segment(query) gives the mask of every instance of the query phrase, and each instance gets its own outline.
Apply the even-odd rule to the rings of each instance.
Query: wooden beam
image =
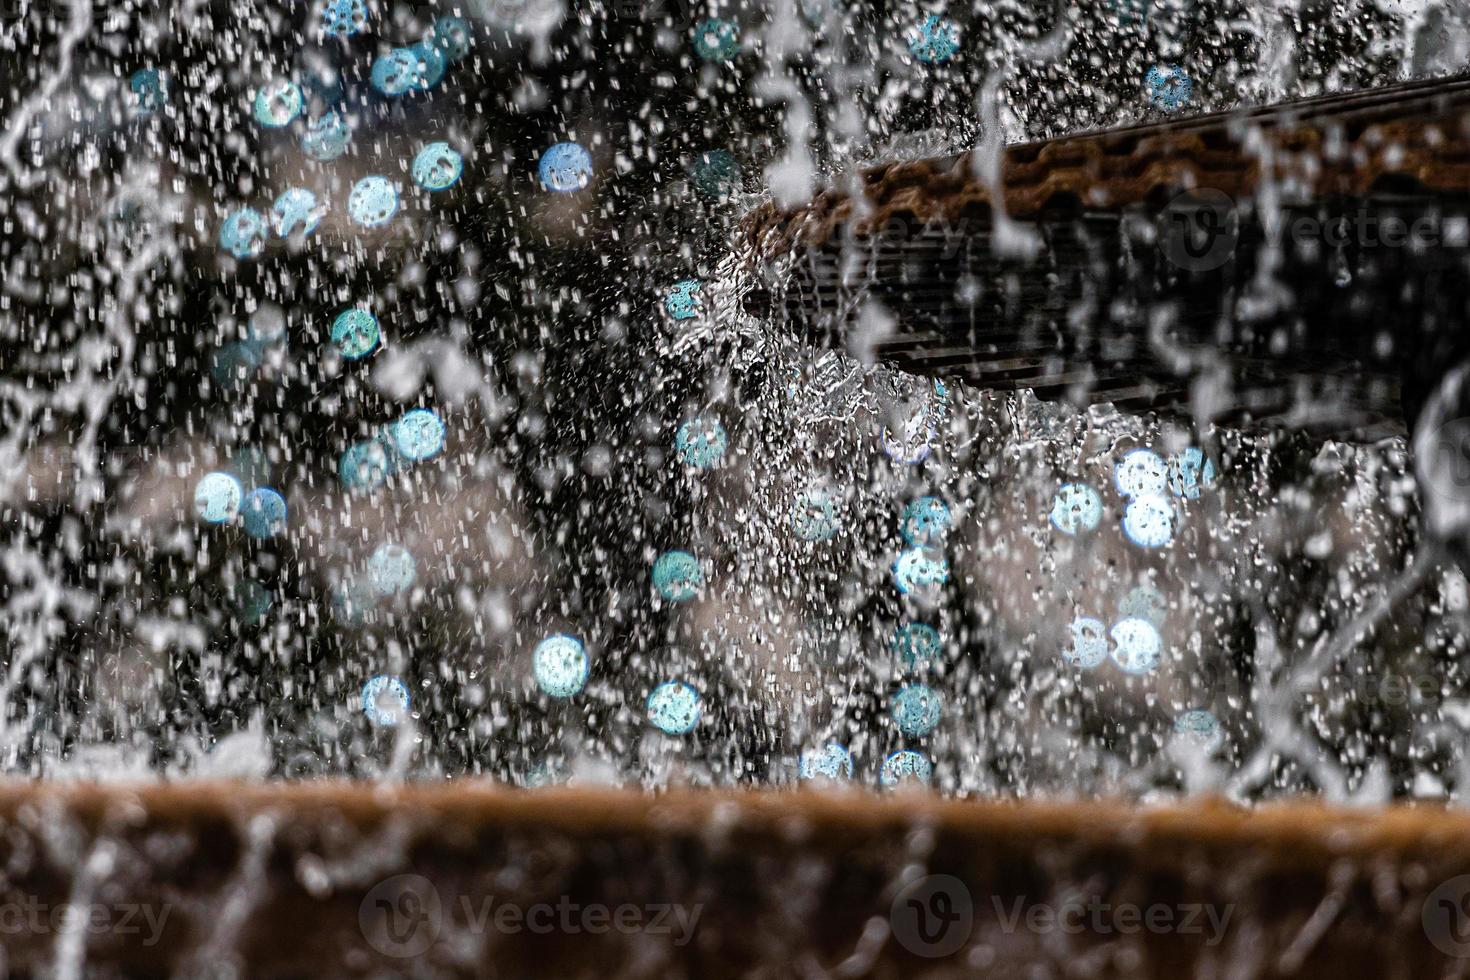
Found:
[[[1050,976],[1147,977],[1235,976],[1438,977],[1469,969],[1470,931],[1459,933],[1470,876],[1470,815],[1438,808],[1338,809],[1304,803],[1243,810],[1214,802],[1146,808],[1110,803],[956,801],[921,793],[678,791],[657,795],[607,788],[512,790],[473,782],[423,785],[198,783],[105,786],[14,783],[0,785],[0,941],[12,977],[77,965],[81,975],[157,976],[192,970],[253,977],[412,975],[528,977]],[[88,929],[67,932],[65,904],[88,910]]]

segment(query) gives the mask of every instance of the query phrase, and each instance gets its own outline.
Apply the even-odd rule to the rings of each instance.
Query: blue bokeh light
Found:
[[[947,61],[959,51],[962,31],[954,21],[936,14],[930,14],[907,31],[905,37],[909,51],[920,61],[927,64],[941,64]]]
[[[219,246],[238,259],[254,258],[264,250],[267,239],[267,226],[264,218],[259,212],[251,208],[242,208],[228,215],[222,224],[219,236]]]
[[[703,572],[697,559],[690,553],[680,550],[671,550],[659,556],[653,565],[652,576],[655,589],[666,600],[672,602],[684,602],[696,597],[704,585]]]
[[[427,39],[443,53],[450,62],[459,61],[467,55],[471,47],[472,41],[469,24],[462,17],[447,15],[439,18],[431,29]]]
[[[696,318],[700,313],[702,281],[696,279],[685,279],[675,283],[664,296],[664,309],[672,319],[680,321]]]
[[[1070,664],[1084,670],[1090,670],[1098,666],[1107,658],[1109,651],[1106,625],[1099,620],[1089,617],[1077,617],[1069,626],[1070,642],[1062,651],[1063,658]]]
[[[378,175],[372,175],[358,180],[350,193],[348,201],[348,211],[353,220],[366,227],[376,227],[385,224],[397,212],[399,201],[398,191],[393,183],[386,178]]]
[[[542,639],[533,652],[533,676],[542,693],[555,698],[570,698],[584,689],[589,673],[589,661],[583,644],[576,638],[562,633]]]
[[[809,488],[798,493],[791,508],[790,519],[794,533],[799,540],[811,543],[827,541],[836,535],[840,526],[836,503],[828,491],[817,488]]]
[[[935,592],[949,580],[949,564],[941,550],[936,548],[915,547],[901,551],[894,561],[893,570],[895,584],[901,594],[914,596]]]
[[[1158,667],[1163,649],[1162,637],[1154,625],[1141,618],[1132,617],[1119,620],[1110,631],[1113,645],[1112,656],[1117,665],[1126,673],[1136,675],[1150,673]]]
[[[343,357],[349,360],[360,359],[377,347],[381,337],[380,325],[376,317],[368,311],[358,306],[341,312],[334,318],[330,332],[331,341]]]
[[[943,655],[943,643],[940,633],[932,626],[922,623],[906,623],[896,629],[891,642],[903,670],[910,672],[921,671],[940,661]]]
[[[243,489],[238,479],[230,473],[216,471],[206,474],[196,485],[194,496],[195,513],[205,522],[217,524],[226,522],[235,518],[239,511],[244,495]]]
[[[361,693],[362,711],[373,725],[383,727],[395,727],[408,718],[410,710],[410,694],[405,684],[395,676],[379,675],[370,679],[364,686]]]
[[[890,702],[890,713],[900,732],[909,737],[922,737],[928,735],[939,723],[942,712],[942,702],[939,694],[927,685],[913,684],[902,687],[893,696]]]
[[[304,188],[289,188],[276,198],[272,210],[272,223],[277,237],[287,238],[298,232],[307,236],[315,231],[326,211],[325,205],[319,203],[316,193]]]
[[[306,155],[318,161],[325,162],[337,159],[345,153],[350,142],[351,130],[346,116],[334,109],[329,109],[308,123],[300,141],[302,150]]]
[[[1068,483],[1061,486],[1054,497],[1050,515],[1050,522],[1057,530],[1069,535],[1096,529],[1101,521],[1104,509],[1102,497],[1095,488],[1083,483]]]
[[[692,731],[699,722],[702,712],[702,699],[699,693],[690,685],[681,681],[668,681],[657,686],[650,694],[646,702],[647,717],[656,728],[670,735],[681,735]]]
[[[559,142],[548,148],[541,156],[538,168],[539,182],[547,190],[559,193],[568,193],[584,189],[590,181],[593,170],[591,156],[584,148],[573,142]]]
[[[377,58],[372,65],[370,76],[373,87],[383,94],[392,97],[402,96],[420,84],[420,58],[412,48],[402,47],[393,49]]]
[[[926,784],[932,779],[933,767],[929,759],[922,753],[912,750],[904,749],[892,753],[885,759],[880,771],[879,781],[882,786],[891,788],[908,782]]]
[[[438,84],[444,78],[448,65],[448,60],[443,51],[434,45],[428,39],[412,45],[409,49],[415,56],[417,72],[415,87],[421,90],[427,90]]]
[[[258,539],[269,539],[281,533],[286,529],[288,516],[287,504],[283,496],[273,488],[259,487],[252,491],[246,498],[242,507],[244,529],[249,535]]]
[[[1149,101],[1157,108],[1167,112],[1177,111],[1189,102],[1193,92],[1193,82],[1183,68],[1177,65],[1154,65],[1148,71],[1145,80]]]
[[[698,56],[705,61],[718,63],[728,61],[740,51],[739,29],[735,22],[721,18],[709,18],[696,25],[692,33],[693,48]]]
[[[130,76],[129,86],[136,99],[136,108],[139,113],[146,115],[151,114],[161,108],[167,102],[167,85],[165,77],[155,68],[144,68],[136,71]]]
[[[902,515],[901,532],[905,542],[909,547],[937,546],[943,544],[953,526],[953,518],[948,504],[940,497],[924,496],[911,501],[905,508]]]
[[[295,82],[284,79],[277,79],[262,85],[255,94],[253,105],[254,120],[264,128],[279,128],[287,126],[301,114],[305,101],[301,89]]]
[[[1115,466],[1113,476],[1118,493],[1127,498],[1143,495],[1155,495],[1164,493],[1167,482],[1167,467],[1163,459],[1150,450],[1140,448],[1129,451]]]
[[[1224,743],[1224,732],[1216,717],[1208,710],[1196,708],[1184,711],[1177,716],[1173,724],[1173,730],[1176,736],[1208,752],[1212,752]]]
[[[728,443],[727,434],[717,419],[707,416],[696,416],[681,424],[675,435],[675,452],[681,462],[686,466],[699,470],[704,470],[715,466],[724,458]]]
[[[443,141],[428,144],[421,149],[414,159],[411,170],[413,179],[417,185],[431,192],[443,191],[451,187],[459,181],[463,168],[462,156]]]
[[[375,592],[380,595],[390,596],[406,592],[412,588],[417,579],[417,566],[414,558],[407,548],[395,543],[383,543],[376,548],[368,562],[368,578]]]
[[[1139,495],[1129,502],[1124,512],[1123,527],[1126,537],[1137,546],[1150,549],[1164,547],[1171,543],[1174,537],[1179,512],[1169,497],[1159,494]]]
[[[445,444],[446,428],[442,419],[432,409],[411,409],[392,425],[392,446],[402,458],[411,461],[421,461],[431,458],[441,452]]]
[[[343,452],[339,460],[338,475],[344,486],[350,490],[365,491],[375,489],[383,484],[393,468],[387,450],[379,440],[369,440],[355,443]]]
[[[244,579],[237,588],[235,598],[235,616],[242,625],[251,626],[259,625],[267,616],[273,604],[273,593],[262,583],[253,579]]]
[[[212,357],[211,375],[215,383],[222,389],[229,391],[239,390],[254,374],[261,364],[261,354],[255,346],[241,341],[232,341],[215,350]]]
[[[368,19],[368,11],[364,0],[326,0],[322,12],[322,29],[328,36],[343,37],[351,36],[360,32],[366,27]]]
[[[696,191],[708,198],[721,200],[731,196],[741,189],[741,170],[738,160],[728,150],[714,149],[701,154],[695,159],[690,169],[692,181]]]
[[[801,780],[824,779],[829,780],[846,780],[852,777],[854,769],[854,762],[848,748],[836,743],[830,743],[819,749],[809,749],[801,754],[798,765],[798,775]]]

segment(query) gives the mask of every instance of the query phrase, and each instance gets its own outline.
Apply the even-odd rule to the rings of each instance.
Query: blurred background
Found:
[[[867,164],[1451,74],[1470,52],[1466,14],[1447,3],[1333,1],[920,4],[795,0],[733,5],[682,0],[108,4],[11,1],[0,24],[0,500],[4,716],[0,754],[7,772],[62,778],[150,775],[483,777],[512,782],[781,783],[814,776],[878,783],[913,778],[957,794],[1319,793],[1335,799],[1457,795],[1465,773],[1464,577],[1450,566],[1415,561],[1417,504],[1403,434],[1353,444],[1295,434],[1196,433],[1164,420],[1055,405],[902,374],[851,351],[819,352],[742,308],[733,226],[756,203],[796,204]],[[1129,503],[1143,493],[1171,501],[1162,542]],[[1340,630],[1398,587],[1392,616],[1343,641]]]

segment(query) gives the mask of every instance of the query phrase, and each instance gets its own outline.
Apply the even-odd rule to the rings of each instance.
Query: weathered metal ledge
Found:
[[[18,782],[0,785],[0,936],[9,975],[326,977],[341,976],[665,977],[786,976],[1235,976],[1432,977],[1470,973],[1470,924],[1470,814],[1436,808],[1345,810],[1303,803],[1243,810],[1213,802],[1150,808],[1110,803],[946,801],[929,795],[730,791],[647,793],[597,788],[521,791],[483,785],[251,784],[56,785]]]

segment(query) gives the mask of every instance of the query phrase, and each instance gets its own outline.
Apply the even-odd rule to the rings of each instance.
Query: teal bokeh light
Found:
[[[684,465],[697,470],[704,470],[716,466],[723,458],[727,450],[728,438],[725,430],[718,420],[708,416],[696,416],[681,424],[675,435],[675,453]]]
[[[381,331],[378,319],[368,311],[358,306],[341,312],[334,318],[330,331],[331,341],[343,357],[349,360],[356,360],[365,356],[377,347],[381,338]]]
[[[402,459],[415,462],[432,458],[441,452],[445,446],[446,430],[444,422],[434,411],[427,409],[414,409],[406,413],[391,426],[392,447]]]
[[[646,703],[647,718],[656,728],[670,735],[686,734],[695,728],[702,716],[702,698],[692,686],[681,681],[668,681],[657,686],[650,694]]]
[[[911,501],[904,509],[901,521],[901,533],[906,544],[911,547],[938,546],[944,542],[953,526],[952,512],[946,502],[940,498],[932,496],[924,496]]]
[[[242,508],[244,528],[249,535],[258,539],[270,539],[284,532],[287,526],[288,514],[287,504],[283,496],[274,489],[266,487],[255,488],[246,498]]]
[[[931,762],[923,753],[907,749],[894,752],[886,758],[881,768],[879,780],[882,786],[891,788],[905,783],[927,784],[932,780],[933,768]]]
[[[1069,483],[1061,486],[1054,497],[1050,514],[1050,521],[1055,528],[1065,534],[1072,535],[1096,529],[1102,519],[1104,507],[1101,495],[1089,485],[1081,483]]]
[[[253,101],[253,113],[255,121],[264,128],[274,129],[287,126],[301,114],[305,101],[301,88],[294,82],[283,78],[264,83],[257,91]]]
[[[533,676],[540,690],[548,696],[556,698],[569,698],[583,690],[589,674],[589,661],[583,644],[576,638],[562,633],[542,639],[533,652]]]
[[[410,697],[408,689],[399,678],[389,675],[379,675],[372,678],[364,685],[361,695],[362,710],[371,724],[381,727],[395,727],[408,718],[410,710]]]
[[[704,577],[698,559],[687,551],[671,550],[660,555],[655,562],[652,571],[653,585],[661,597],[670,602],[686,602],[696,597],[704,586]]]
[[[417,564],[411,552],[400,544],[385,543],[378,546],[370,557],[368,563],[368,579],[377,595],[392,596],[408,592],[414,585],[417,579]]]
[[[364,227],[377,227],[387,223],[398,210],[399,198],[397,189],[393,183],[383,176],[372,175],[363,178],[355,184],[348,197],[348,213],[353,220]]]
[[[449,188],[459,181],[464,166],[461,155],[444,142],[433,142],[423,147],[415,157],[411,170],[413,179],[417,185],[431,192],[439,192]]]
[[[709,18],[696,25],[692,34],[692,42],[695,53],[703,60],[714,63],[723,63],[734,57],[740,51],[739,27],[733,20],[718,18]]]
[[[241,484],[234,475],[224,472],[212,472],[205,475],[196,485],[194,496],[194,509],[199,518],[208,523],[219,524],[232,520],[237,516],[244,496]]]
[[[900,732],[907,737],[922,737],[928,735],[939,723],[942,712],[942,702],[939,694],[927,685],[914,684],[905,686],[895,693],[890,702],[890,713]]]
[[[1067,663],[1082,670],[1091,670],[1101,664],[1108,656],[1107,626],[1100,620],[1090,617],[1077,617],[1069,626],[1069,641],[1062,654]]]
[[[829,743],[819,749],[811,749],[802,753],[799,760],[798,773],[800,779],[805,780],[823,779],[838,781],[844,781],[852,777],[854,770],[854,762],[851,754],[847,748],[837,743]]]
[[[1151,673],[1159,666],[1163,648],[1162,636],[1154,625],[1141,618],[1131,617],[1117,622],[1110,632],[1113,644],[1112,655],[1118,667],[1126,673],[1136,675]]]

